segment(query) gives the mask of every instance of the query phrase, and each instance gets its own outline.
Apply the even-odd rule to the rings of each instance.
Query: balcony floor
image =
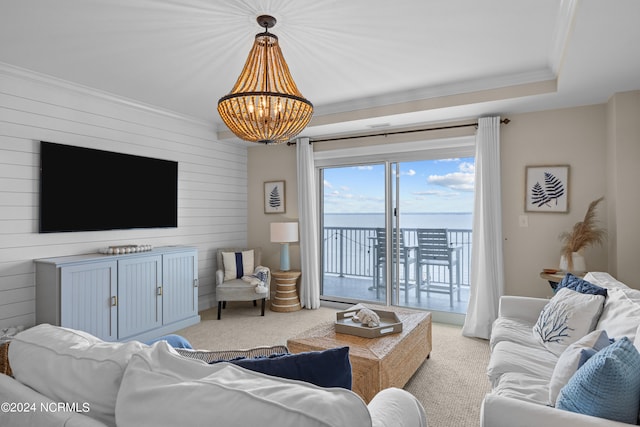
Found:
[[[353,277],[324,274],[322,295],[323,299],[354,302],[371,302],[386,303],[386,291],[382,288],[378,296],[373,285],[373,277]],[[398,305],[413,308],[452,313],[466,314],[469,298],[469,286],[462,285],[460,291],[460,301],[457,300],[457,292],[454,291],[453,306],[450,306],[449,294],[420,292],[420,299],[418,300],[415,284],[409,283],[409,292],[406,301],[404,288],[400,292],[400,301]]]

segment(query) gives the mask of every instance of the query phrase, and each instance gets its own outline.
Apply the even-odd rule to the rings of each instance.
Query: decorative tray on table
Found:
[[[395,312],[374,309],[370,309],[380,316],[380,323],[378,326],[370,327],[358,322],[353,319],[362,308],[354,308],[336,313],[337,318],[335,324],[335,332],[342,333],[368,338],[376,338],[395,333],[402,332],[402,323]]]

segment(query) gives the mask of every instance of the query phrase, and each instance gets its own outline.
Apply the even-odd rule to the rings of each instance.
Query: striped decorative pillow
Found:
[[[224,269],[224,281],[241,278],[245,275],[253,274],[254,268],[254,250],[246,250],[248,251],[236,252],[224,252],[222,253]]]

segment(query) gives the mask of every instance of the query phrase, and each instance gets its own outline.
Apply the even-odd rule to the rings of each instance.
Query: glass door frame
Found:
[[[399,191],[400,179],[399,164],[406,161],[425,160],[460,157],[475,157],[475,136],[462,136],[456,137],[371,146],[354,147],[314,152],[318,192],[318,201],[319,235],[323,236],[324,221],[323,180],[322,169],[373,164],[385,164],[385,229],[393,235],[395,229],[399,230],[400,215],[399,202],[399,197],[389,197],[391,190]],[[385,285],[387,289],[384,304],[400,306],[400,281],[395,288],[395,295],[393,295],[393,276],[400,278],[400,264],[398,258],[400,251],[400,239],[387,239],[386,244],[387,253],[393,253],[394,262],[385,264]],[[346,298],[336,296],[330,300],[341,302],[353,302]],[[323,254],[323,239],[319,238],[319,253]],[[320,259],[321,271],[324,271],[324,260]],[[391,170],[391,165],[395,165],[395,174]],[[374,302],[384,302],[377,300],[370,300]]]

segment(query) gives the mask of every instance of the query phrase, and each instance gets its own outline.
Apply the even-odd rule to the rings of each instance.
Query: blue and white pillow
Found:
[[[557,408],[574,412],[631,424],[636,424],[640,407],[640,354],[627,337],[623,337],[597,353],[586,362],[560,391],[556,404]]]
[[[602,295],[583,294],[567,288],[561,288],[554,296],[541,312],[537,321],[533,328],[534,337],[548,350],[559,357],[567,347],[594,330],[603,308],[605,299]]]
[[[559,392],[576,372],[588,359],[611,343],[607,334],[604,330],[596,330],[586,335],[566,348],[564,352],[559,357],[550,380],[549,387],[549,405],[555,406]]]
[[[234,252],[222,252],[224,271],[224,281],[242,278],[243,276],[252,274],[254,270],[254,250],[246,250],[248,251]]]
[[[592,283],[577,277],[570,273],[567,273],[557,287],[556,292],[565,287],[584,294],[603,295],[601,296],[607,297],[607,289],[596,285]]]

